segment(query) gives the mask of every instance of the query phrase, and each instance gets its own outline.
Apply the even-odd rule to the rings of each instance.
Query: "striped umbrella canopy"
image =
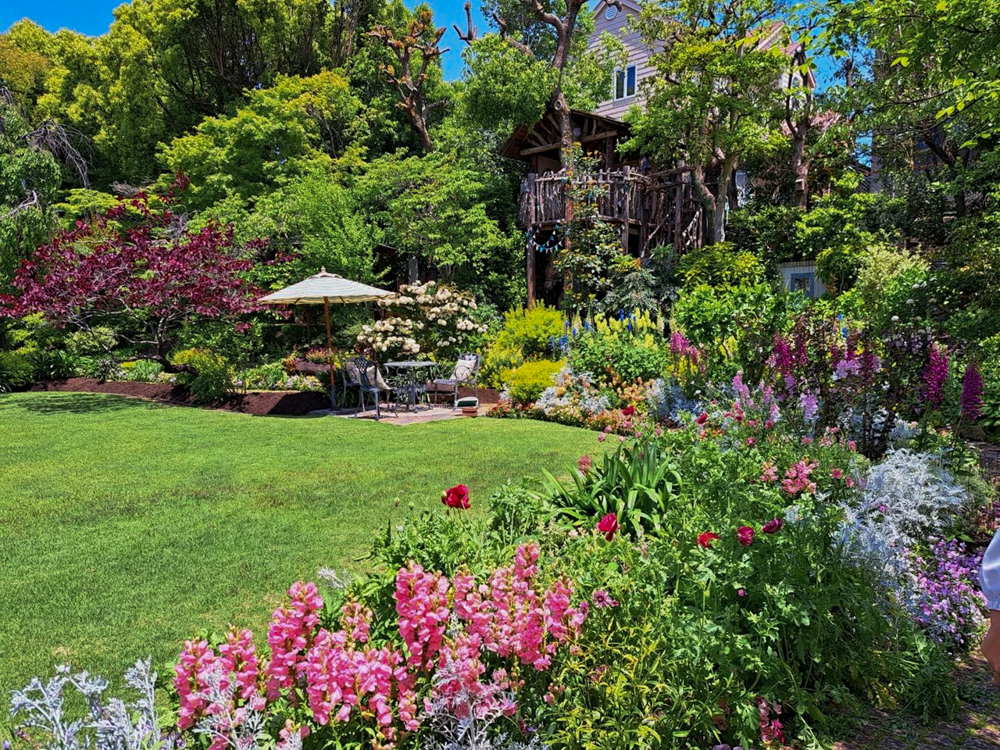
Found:
[[[395,296],[395,293],[343,278],[339,275],[328,273],[323,266],[321,272],[295,284],[267,295],[258,301],[262,304],[276,305],[287,304],[324,304],[327,346],[330,353],[329,371],[332,407],[336,407],[333,353],[329,307],[330,303],[362,303]]]
[[[305,304],[358,303],[372,301],[393,296],[393,292],[388,291],[350,280],[335,274],[328,273],[324,267],[321,272],[295,284],[267,295],[258,301],[263,304]]]

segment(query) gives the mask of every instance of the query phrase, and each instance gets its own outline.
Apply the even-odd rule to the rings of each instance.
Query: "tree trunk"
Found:
[[[553,107],[559,128],[560,134],[560,157],[561,165],[564,169],[568,166],[574,145],[570,107],[561,88],[557,88],[553,97]]]
[[[725,233],[726,207],[729,190],[737,164],[737,158],[733,156],[726,156],[723,160],[717,189],[716,208],[713,218],[713,244],[725,242]]]
[[[428,133],[426,113],[421,113],[413,112],[411,119],[415,129],[426,152],[430,153],[434,151],[434,146]]]
[[[692,168],[691,174],[693,187],[707,219],[708,231],[707,244],[714,244],[715,231],[717,210],[717,201],[715,197],[708,188],[705,182],[704,169],[702,164]]]
[[[794,181],[793,194],[793,205],[802,210],[806,210],[808,202],[808,187],[809,161],[805,155],[805,149],[808,132],[808,127],[800,122],[794,132],[793,148],[791,164]]]

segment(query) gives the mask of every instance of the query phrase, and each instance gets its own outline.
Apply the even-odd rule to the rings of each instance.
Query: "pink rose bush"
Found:
[[[578,642],[588,611],[588,602],[573,603],[574,589],[568,578],[557,578],[544,586],[540,581],[539,546],[533,542],[519,546],[510,565],[497,568],[482,581],[463,569],[449,577],[411,563],[397,572],[394,591],[396,634],[376,641],[372,638],[373,611],[359,600],[346,601],[334,626],[328,625],[324,601],[314,584],[299,581],[290,588],[286,601],[273,614],[267,636],[269,654],[257,655],[251,631],[232,629],[216,651],[206,640],[187,641],[176,664],[173,684],[180,703],[178,729],[186,730],[211,724],[212,750],[222,750],[254,712],[291,711],[300,721],[285,724],[278,747],[324,727],[367,728],[373,748],[394,748],[404,734],[416,732],[429,715],[439,719],[443,712],[456,720],[516,715],[518,692],[524,681],[507,675],[549,671],[555,658]]]

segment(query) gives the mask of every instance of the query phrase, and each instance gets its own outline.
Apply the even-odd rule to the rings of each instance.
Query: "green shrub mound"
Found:
[[[545,360],[527,362],[515,369],[508,372],[504,375],[504,382],[511,400],[515,404],[524,405],[534,402],[546,388],[552,386],[556,375],[564,367],[565,362],[553,362]]]
[[[0,351],[0,392],[7,392],[26,389],[32,382],[35,368],[29,358],[19,353]]]

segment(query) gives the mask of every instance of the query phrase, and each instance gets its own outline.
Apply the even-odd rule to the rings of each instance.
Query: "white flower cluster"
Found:
[[[432,354],[437,350],[462,345],[469,335],[487,332],[487,326],[479,324],[469,317],[469,313],[477,308],[475,300],[471,295],[434,282],[402,286],[398,297],[378,301],[379,306],[388,310],[391,314],[384,319],[363,327],[358,337],[359,343],[380,353],[415,355],[422,352]]]

